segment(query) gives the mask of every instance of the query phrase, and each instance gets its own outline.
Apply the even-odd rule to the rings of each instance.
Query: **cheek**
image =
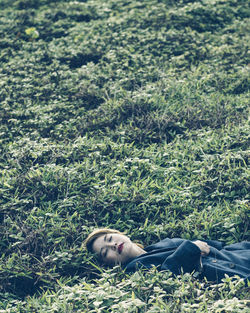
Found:
[[[132,243],[131,242],[127,242],[124,246],[123,255],[129,255],[132,247]]]
[[[114,265],[115,263],[119,262],[119,254],[118,256],[116,252],[111,250],[112,251],[109,251],[108,255],[104,262],[110,265]]]

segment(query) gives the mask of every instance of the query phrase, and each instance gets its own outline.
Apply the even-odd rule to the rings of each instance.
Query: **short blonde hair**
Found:
[[[123,233],[117,230],[113,229],[105,228],[100,228],[102,229],[97,229],[90,233],[84,242],[84,246],[87,250],[88,251],[93,252],[93,249],[92,249],[94,241],[99,237],[106,234],[115,233],[119,234],[124,235]],[[141,248],[143,248],[143,245],[140,244],[135,242],[135,244],[139,246]]]

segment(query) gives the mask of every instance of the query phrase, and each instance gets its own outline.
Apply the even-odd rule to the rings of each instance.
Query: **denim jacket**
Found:
[[[250,242],[246,241],[225,246],[224,246],[222,242],[214,241],[206,241],[210,247],[210,253],[206,256],[201,256],[201,250],[191,241],[179,238],[171,239],[167,238],[155,244],[149,246],[145,249],[146,253],[136,258],[131,260],[127,263],[125,268],[127,272],[132,272],[139,268],[148,268],[155,266],[159,268],[159,270],[170,270],[173,274],[178,275],[182,273],[194,273],[194,276],[205,277],[210,281],[220,282],[225,275],[226,274],[230,276],[238,275],[246,280],[250,278]]]

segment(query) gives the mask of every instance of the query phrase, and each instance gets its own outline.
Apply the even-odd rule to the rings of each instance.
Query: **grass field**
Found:
[[[127,275],[119,268],[108,270],[99,268],[94,256],[86,253],[82,244],[89,232],[98,227],[116,228],[147,245],[167,237],[180,237],[188,239],[210,239],[221,240],[228,244],[249,239],[249,110],[249,3],[245,0],[144,0],[91,0],[72,1],[60,0],[0,0],[0,211],[0,312],[66,312],[242,312],[249,312],[249,290],[240,279],[234,280],[227,278],[219,285],[197,280],[188,274],[178,277],[154,270]]]

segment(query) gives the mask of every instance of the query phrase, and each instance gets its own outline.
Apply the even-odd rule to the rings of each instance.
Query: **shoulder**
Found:
[[[171,238],[166,238],[162,240],[145,248],[145,251],[149,252],[154,250],[163,249],[173,249],[178,247],[185,241],[186,241],[185,239],[177,238],[169,239]]]

